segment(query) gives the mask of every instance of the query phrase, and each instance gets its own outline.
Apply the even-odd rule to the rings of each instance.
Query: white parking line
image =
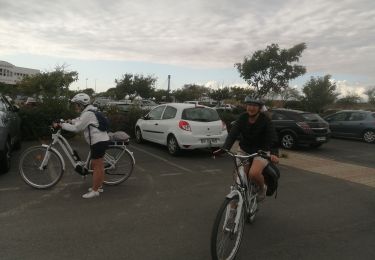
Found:
[[[143,149],[133,146],[132,145],[132,149],[134,149],[149,155],[162,161],[170,165],[180,169],[187,172],[191,173],[194,171],[191,171],[191,170],[174,163],[173,163],[168,160],[164,158],[153,154]]]
[[[0,192],[5,191],[13,191],[20,190],[20,188],[18,187],[10,187],[8,188],[4,188],[0,189]]]
[[[215,173],[222,172],[222,169],[206,169],[208,170],[202,170],[201,172],[206,173],[217,174]]]
[[[183,173],[178,172],[176,173],[169,173],[161,174],[159,175],[164,177],[167,176],[173,176],[182,175]]]

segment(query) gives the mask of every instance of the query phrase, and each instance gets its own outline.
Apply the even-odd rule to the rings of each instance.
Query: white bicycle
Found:
[[[89,152],[86,160],[82,161],[76,151],[72,148],[67,140],[61,135],[61,128],[55,132],[51,127],[52,133],[52,141],[49,145],[43,144],[39,146],[33,146],[24,151],[20,158],[19,167],[19,171],[22,178],[28,185],[38,189],[47,189],[57,184],[61,179],[65,171],[65,161],[61,153],[54,146],[58,144],[74,168],[76,172],[84,176],[93,172],[91,168],[91,152]],[[105,175],[104,184],[109,185],[117,185],[123,182],[129,178],[133,172],[135,160],[132,152],[127,149],[130,139],[118,141],[110,141],[110,144],[104,156]]]
[[[247,177],[247,175],[244,170],[244,166],[251,164],[253,157],[260,156],[270,161],[270,157],[265,152],[261,151],[253,154],[245,155],[237,155],[227,150],[223,150],[233,158],[234,166],[233,183],[231,186],[230,191],[227,195],[216,216],[211,235],[211,253],[212,259],[219,260],[230,260],[234,259],[240,246],[244,230],[245,221],[249,223],[253,223],[255,219],[258,208],[257,195],[259,189],[257,184]]]

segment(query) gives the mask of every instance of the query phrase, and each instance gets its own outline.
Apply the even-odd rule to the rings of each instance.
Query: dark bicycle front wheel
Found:
[[[104,184],[109,185],[117,185],[123,182],[128,179],[131,175],[133,171],[135,162],[133,157],[130,151],[128,151],[125,147],[119,146],[110,146],[106,151],[104,158],[105,173]]]
[[[240,246],[243,234],[244,228],[244,218],[245,214],[244,205],[242,204],[242,209],[239,208],[239,196],[235,196],[232,198],[226,198],[223,203],[219,210],[214,223],[211,236],[211,253],[212,259],[219,260],[229,260],[234,259],[238,250]],[[241,214],[238,219],[238,224],[236,229],[235,221],[237,214]]]

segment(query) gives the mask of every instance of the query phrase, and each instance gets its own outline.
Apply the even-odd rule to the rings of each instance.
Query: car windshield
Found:
[[[188,108],[183,110],[182,115],[182,119],[186,120],[204,122],[209,122],[216,121],[220,120],[218,113],[214,110],[209,108],[201,107],[195,107],[191,108]]]
[[[316,122],[323,121],[323,120],[319,115],[310,113],[304,113],[300,115],[307,121],[310,122]]]

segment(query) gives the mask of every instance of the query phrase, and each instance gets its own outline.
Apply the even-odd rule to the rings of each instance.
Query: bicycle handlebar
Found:
[[[266,152],[262,150],[258,150],[258,152],[251,154],[242,155],[236,154],[232,152],[229,150],[220,148],[219,150],[213,152],[213,156],[215,157],[215,153],[216,154],[220,153],[220,150],[228,154],[232,157],[238,158],[241,159],[248,159],[253,158],[257,156],[259,156],[268,160],[271,160],[271,158]]]

